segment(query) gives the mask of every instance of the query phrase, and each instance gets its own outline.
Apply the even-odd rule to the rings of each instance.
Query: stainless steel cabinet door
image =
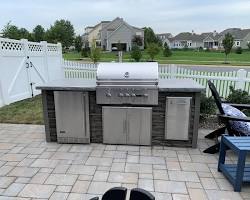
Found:
[[[127,144],[138,145],[151,145],[151,141],[152,121],[152,108],[140,107],[134,107],[132,108],[128,108],[127,117],[127,125],[128,129],[127,138]]]
[[[188,140],[189,123],[190,117],[190,105],[191,97],[167,97],[166,100],[166,104],[165,125],[165,139],[172,140]]]
[[[89,143],[90,139],[89,134],[89,127],[88,104],[88,94],[83,92],[61,91],[54,91],[55,105],[56,117],[57,137],[59,143]]]
[[[118,107],[114,107],[104,106],[103,108],[102,106],[103,118],[103,141],[104,143],[113,144],[126,144],[127,142],[127,110],[126,108]]]

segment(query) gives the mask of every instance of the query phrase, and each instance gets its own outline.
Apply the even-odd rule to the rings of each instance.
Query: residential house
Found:
[[[241,47],[243,49],[248,49],[247,44],[250,43],[250,29],[231,28],[225,30],[220,33],[221,37],[220,36],[219,42],[222,43],[222,41],[224,38],[225,34],[230,33],[234,38],[234,46],[233,46],[234,48]]]
[[[172,38],[173,37],[171,33],[159,33],[161,34],[156,34],[156,35],[162,42],[166,39],[168,38]]]
[[[203,39],[203,48],[208,49],[218,49],[222,47],[222,43],[220,42],[219,41],[222,36],[222,35],[218,33],[215,30],[214,32],[202,33],[201,36]]]
[[[172,38],[171,43],[171,48],[175,48],[179,49],[186,48],[198,48],[202,47],[203,49],[203,36],[196,34],[192,31],[192,33],[188,32],[184,32],[180,33],[174,37]]]
[[[101,22],[94,26],[87,26],[85,29],[85,33],[83,35],[83,40],[84,46],[92,47],[92,45],[93,45],[97,47],[101,47],[100,32],[103,27],[109,23],[111,22],[109,21],[101,21]]]
[[[117,17],[112,21],[105,21],[101,22],[95,26],[88,32],[89,28],[89,26],[87,30],[85,28],[85,32],[84,37],[86,41],[88,41],[90,47],[94,44],[95,46],[103,48],[104,50],[111,51],[117,49],[118,46],[123,49],[121,50],[128,51],[132,48],[132,40],[135,35],[139,36],[143,39],[141,40],[144,41],[144,30],[130,25],[127,23],[121,18]],[[144,49],[144,44],[140,48]]]
[[[172,37],[173,39],[173,37],[171,33],[163,33],[159,34],[156,34],[156,35],[162,42],[163,47],[166,42],[169,47],[171,47]]]

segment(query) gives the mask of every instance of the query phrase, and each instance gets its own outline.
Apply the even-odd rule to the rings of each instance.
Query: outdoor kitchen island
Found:
[[[139,105],[133,106],[125,104],[123,105],[105,105],[97,104],[96,86],[96,80],[66,79],[51,81],[36,88],[42,90],[42,95],[46,140],[48,142],[73,143],[104,143],[113,144],[110,139],[114,138],[114,142],[118,139],[118,144],[139,145],[158,145],[196,148],[197,144],[198,129],[200,110],[200,96],[201,92],[204,88],[191,79],[160,79],[158,82],[158,99],[156,105]],[[117,134],[118,136],[112,135],[105,138],[104,134]],[[138,134],[138,137],[132,136]]]

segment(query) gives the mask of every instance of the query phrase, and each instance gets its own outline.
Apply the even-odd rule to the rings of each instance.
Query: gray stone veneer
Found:
[[[158,145],[171,146],[196,147],[198,121],[199,119],[199,93],[188,93],[164,92],[159,92],[158,106],[153,106],[152,119],[152,145]],[[167,96],[192,97],[191,104],[189,135],[189,141],[181,141],[165,140],[165,118],[166,98]],[[102,143],[103,139],[102,130],[102,106],[96,104],[96,95],[95,91],[89,91],[89,112],[90,130],[91,142],[96,143]],[[46,141],[51,142],[57,142],[56,131],[56,121],[55,117],[54,96],[52,91],[43,90],[42,92],[43,98],[44,116],[46,136]],[[192,136],[194,132],[194,137]]]

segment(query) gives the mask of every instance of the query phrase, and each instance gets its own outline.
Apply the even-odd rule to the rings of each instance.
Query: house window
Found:
[[[136,32],[137,37],[138,36],[141,36],[143,34],[140,32]]]
[[[236,46],[240,46],[240,41],[236,41],[236,45],[235,43]]]

